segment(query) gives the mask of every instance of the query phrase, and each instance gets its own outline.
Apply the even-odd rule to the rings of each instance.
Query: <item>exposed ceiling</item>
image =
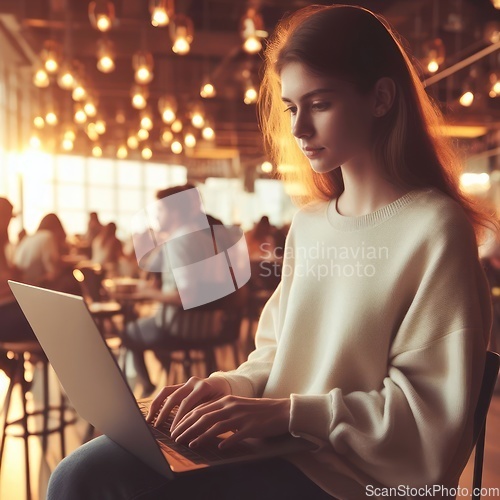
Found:
[[[138,128],[139,112],[130,105],[130,90],[134,80],[131,57],[139,49],[149,50],[154,56],[154,79],[149,85],[149,103],[154,114],[155,125],[149,140],[155,160],[189,164],[192,177],[212,175],[238,175],[246,169],[252,169],[265,158],[257,123],[255,105],[243,104],[244,88],[249,76],[258,84],[261,55],[250,55],[243,51],[239,28],[242,17],[250,5],[260,9],[266,31],[271,32],[276,23],[285,13],[312,3],[332,4],[324,1],[310,2],[299,0],[179,0],[175,2],[176,12],[187,14],[194,22],[194,38],[189,54],[182,56],[172,53],[168,28],[156,28],[151,25],[147,0],[114,0],[116,11],[116,24],[106,37],[113,42],[116,56],[116,70],[105,75],[96,69],[97,43],[104,35],[91,27],[88,14],[88,0],[0,0],[0,11],[4,27],[13,31],[9,18],[16,20],[20,28],[16,35],[20,44],[26,43],[37,56],[45,40],[51,38],[59,41],[68,57],[76,59],[84,65],[86,78],[98,102],[98,110],[107,123],[107,130],[101,139],[105,154],[115,151],[117,140],[124,141],[130,131]],[[405,38],[417,56],[422,56],[421,44],[434,36],[442,37],[446,47],[447,59],[443,68],[491,44],[483,37],[488,21],[500,22],[500,12],[487,0],[361,0],[343,3],[360,5],[385,15],[389,21]],[[216,133],[215,143],[200,140],[193,150],[186,150],[182,159],[159,142],[160,132],[163,127],[157,105],[158,98],[167,92],[176,95],[180,111],[187,112],[192,105],[201,101]],[[470,110],[453,107],[470,68],[465,69],[432,86],[431,93],[441,101],[447,103],[447,110],[453,112],[456,120],[462,123],[486,124],[491,128],[500,128],[500,99],[482,98]],[[43,102],[53,99],[59,106],[62,118],[71,119],[73,104],[69,92],[60,89],[53,83],[46,89],[36,90],[35,96]],[[202,100],[198,93],[205,75],[210,75],[217,91],[216,98]],[[479,74],[486,74],[494,64],[500,70],[497,53],[478,62]],[[89,142],[82,130],[75,144],[82,151],[89,151]],[[123,116],[117,123],[117,114]]]

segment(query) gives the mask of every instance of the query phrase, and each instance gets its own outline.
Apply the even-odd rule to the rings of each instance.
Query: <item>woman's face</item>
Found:
[[[284,108],[290,113],[292,132],[314,171],[321,173],[326,173],[350,162],[355,164],[357,159],[364,157],[370,150],[370,140],[373,121],[371,94],[361,95],[352,84],[337,78],[316,75],[300,62],[286,64],[281,73],[282,100],[285,104]]]

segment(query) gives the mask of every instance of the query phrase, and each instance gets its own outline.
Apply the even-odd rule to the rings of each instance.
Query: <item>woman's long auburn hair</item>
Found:
[[[293,199],[301,205],[314,200],[328,200],[339,196],[344,190],[341,168],[337,168],[326,174],[318,174],[312,170],[291,132],[289,116],[284,111],[281,95],[280,72],[287,63],[300,62],[315,74],[337,77],[352,82],[362,94],[371,91],[379,77],[391,77],[396,85],[396,95],[391,110],[384,116],[379,118],[373,131],[373,149],[375,161],[382,167],[386,179],[395,185],[410,189],[433,186],[449,196],[462,206],[474,229],[478,243],[482,240],[487,226],[497,233],[500,226],[492,210],[464,194],[459,187],[459,177],[462,170],[462,163],[449,138],[438,133],[444,122],[443,116],[437,105],[427,94],[400,38],[383,17],[361,7],[342,5],[312,5],[297,11],[280,22],[276,28],[266,48],[263,79],[258,104],[258,113],[266,147],[273,162],[281,167],[284,180],[290,186],[300,186],[300,194]]]

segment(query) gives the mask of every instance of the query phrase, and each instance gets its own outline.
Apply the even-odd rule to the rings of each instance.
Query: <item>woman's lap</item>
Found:
[[[281,500],[324,499],[331,498],[289,462],[278,458],[214,468],[203,469],[168,480],[145,465],[134,456],[117,445],[104,435],[81,447],[59,464],[50,479],[47,500],[142,500],[165,499],[202,500]]]

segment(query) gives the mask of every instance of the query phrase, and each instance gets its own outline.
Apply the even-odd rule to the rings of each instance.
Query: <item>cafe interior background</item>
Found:
[[[102,223],[116,222],[118,236],[123,242],[130,238],[132,216],[155,199],[156,190],[190,181],[199,188],[206,211],[228,224],[239,224],[246,232],[265,214],[277,229],[290,222],[296,209],[290,196],[300,196],[300,185],[284,185],[278,175],[294,165],[272,165],[266,155],[255,115],[263,50],[276,22],[286,13],[313,2],[295,0],[0,0],[0,195],[11,200],[18,215],[9,226],[13,242],[22,229],[33,234],[44,214],[56,212],[73,242],[86,232],[89,212],[96,211]],[[409,44],[427,89],[444,111],[448,126],[438,132],[450,136],[463,156],[462,189],[498,210],[500,203],[500,0],[362,0],[342,3],[362,5],[384,15]],[[24,488],[1,471],[0,498],[22,498]]]

